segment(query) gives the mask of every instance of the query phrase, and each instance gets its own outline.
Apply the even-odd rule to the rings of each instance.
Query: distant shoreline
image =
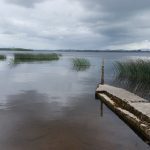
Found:
[[[38,50],[32,49],[18,48],[0,48],[0,51],[41,51],[45,52],[43,51],[50,52],[150,52],[150,49],[146,50],[141,49],[135,50],[122,50],[124,49],[120,50],[80,50],[68,49],[64,50],[66,49],[52,50],[43,50],[45,49],[41,50],[43,49]]]
[[[0,51],[34,51],[32,49],[28,49],[20,48],[0,48]]]

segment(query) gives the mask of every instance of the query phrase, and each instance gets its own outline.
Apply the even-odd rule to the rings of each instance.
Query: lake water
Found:
[[[140,139],[129,127],[104,105],[103,112],[101,116],[100,101],[95,99],[95,89],[100,80],[100,67],[103,57],[105,61],[105,83],[114,84],[118,85],[114,80],[113,64],[116,60],[120,60],[137,57],[146,57],[150,56],[150,53],[127,53],[97,52],[62,52],[62,56],[59,61],[12,64],[13,52],[0,52],[7,55],[7,61],[0,61],[0,140],[0,149],[5,150],[101,150],[99,149],[106,150],[148,150],[149,146]],[[83,71],[75,70],[72,65],[72,58],[76,58],[79,57],[90,59],[91,65],[88,69]]]

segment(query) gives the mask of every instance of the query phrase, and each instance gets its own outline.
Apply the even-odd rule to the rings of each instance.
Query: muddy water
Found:
[[[72,53],[66,53],[59,61],[38,63],[39,62],[31,63],[26,63],[14,65],[8,60],[4,62],[0,62],[0,119],[0,150],[76,150],[113,150],[111,149],[120,150],[148,150],[149,146],[142,141],[133,131],[112,112],[104,105],[103,113],[100,106],[100,101],[95,100],[95,89],[98,82],[100,73],[98,69],[102,56],[107,58],[108,67],[106,69],[107,74],[106,79],[107,82],[111,82],[112,76],[110,64],[112,64],[113,59],[108,54],[100,54],[98,55],[94,53],[90,54]],[[72,68],[71,62],[71,58],[81,56],[87,57],[91,62],[91,67],[83,71],[77,71]],[[114,55],[114,59],[120,59],[120,53],[119,56]]]

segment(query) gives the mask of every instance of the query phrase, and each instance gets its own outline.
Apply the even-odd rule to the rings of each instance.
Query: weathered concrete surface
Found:
[[[138,110],[138,111],[143,112],[141,113],[147,116],[150,118],[150,103],[131,103],[131,107],[132,106]]]
[[[146,100],[124,89],[119,88],[108,85],[101,85],[101,84],[97,87],[96,91],[96,95],[98,99],[99,98],[115,112],[125,121],[134,129],[140,133],[146,139],[149,144],[150,142],[150,103]]]
[[[104,84],[106,85],[102,85],[100,84],[96,90],[96,92],[102,92],[104,91],[109,93],[112,94],[112,95],[117,97],[123,100],[123,101],[130,102],[146,102],[148,101],[132,93],[127,91],[127,90],[115,87],[108,85]]]

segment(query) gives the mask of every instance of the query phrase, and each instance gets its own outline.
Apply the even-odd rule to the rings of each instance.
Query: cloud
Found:
[[[85,16],[84,20],[86,24],[91,26],[96,33],[103,34],[106,38],[106,45],[116,45],[116,44],[120,45],[129,43],[129,46],[131,43],[140,42],[149,39],[150,35],[149,28],[150,24],[150,20],[148,16],[150,15],[150,1],[146,0],[141,1],[139,0],[134,1],[126,0],[127,1],[121,0],[104,0],[106,1],[100,0],[95,0],[94,2],[89,0],[79,0],[79,1],[86,10],[92,12],[90,16]],[[104,46],[107,47],[109,46]]]
[[[25,7],[31,8],[32,6],[33,8],[36,3],[40,3],[46,0],[4,0],[8,3],[18,5]]]
[[[109,13],[110,13],[114,14],[118,16],[125,14],[124,15],[132,14],[138,11],[138,12],[142,10],[145,10],[150,8],[150,1],[148,0],[141,0],[143,1],[139,0],[134,1],[126,0],[127,1],[121,0],[93,0],[95,1],[87,0],[76,0],[78,1],[86,8],[89,10],[89,9],[93,11],[99,11],[99,12],[103,11]],[[71,0],[73,1],[75,0]]]
[[[42,49],[86,49],[101,49],[119,47],[125,48],[129,47],[136,48],[140,47],[139,44],[134,43],[140,43],[142,47],[147,47],[145,41],[150,38],[150,0],[138,0],[134,1],[126,0],[82,0],[4,0],[0,2],[0,13],[4,15],[0,15],[0,37],[1,41],[0,46],[10,47],[11,46],[16,47],[20,47]]]
[[[122,49],[122,47],[127,50],[131,50],[142,49],[149,49],[150,47],[150,41],[149,40],[145,40],[145,41],[131,43],[120,45],[114,45],[107,48],[110,49]]]

